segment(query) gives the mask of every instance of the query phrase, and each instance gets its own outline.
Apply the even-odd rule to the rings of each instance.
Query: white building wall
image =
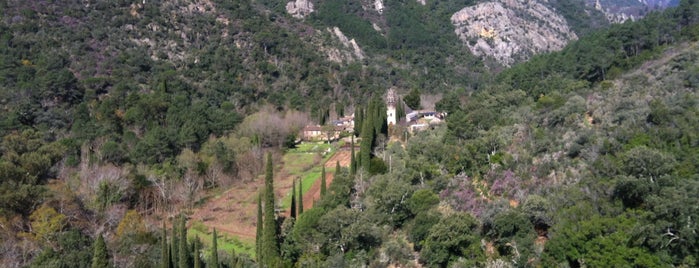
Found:
[[[396,125],[397,122],[396,117],[396,110],[394,106],[388,106],[387,109],[387,125]]]

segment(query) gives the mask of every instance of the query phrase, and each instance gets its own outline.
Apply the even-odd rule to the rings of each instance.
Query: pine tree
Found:
[[[304,208],[303,207],[303,190],[302,181],[303,180],[299,179],[299,189],[298,206],[298,216],[300,216],[303,212]]]
[[[194,243],[193,258],[193,267],[196,268],[202,268],[200,257],[200,243],[201,243],[198,237],[199,236],[196,236],[193,242]]]
[[[103,236],[100,234],[97,238],[97,239],[94,245],[94,251],[92,259],[92,263],[91,267],[94,268],[102,268],[107,267],[109,266],[108,255],[108,254],[105,242]]]
[[[323,165],[322,168],[321,181],[320,190],[320,194],[321,198],[325,196],[326,192],[326,187],[327,189],[326,182],[326,172],[325,165]]]
[[[357,164],[355,157],[355,150],[354,145],[355,147],[354,140],[354,136],[352,136],[351,141],[351,152],[350,167],[350,171],[351,175],[352,175],[356,174]]]
[[[162,234],[161,241],[161,268],[169,268],[169,261],[170,263],[169,255],[169,251],[167,241],[167,233],[165,223],[163,222]]]
[[[207,267],[209,267],[218,268],[219,266],[218,256],[217,241],[217,233],[215,228],[213,229],[212,240],[212,248],[211,257],[209,263],[207,263]]]
[[[180,215],[179,226],[179,236],[180,234],[179,243],[179,247],[178,251],[179,255],[178,259],[179,261],[179,267],[182,268],[189,268],[188,255],[187,242],[186,237],[186,233],[185,220],[184,215]]]
[[[277,243],[277,232],[274,207],[275,208],[274,202],[273,173],[272,153],[268,153],[267,160],[265,182],[265,200],[263,220],[264,225],[263,230],[263,256],[262,260],[268,267],[279,258],[279,249]]]
[[[292,181],[292,192],[290,210],[290,217],[292,218],[296,218],[296,186],[295,188],[296,182],[294,181],[296,180]]]
[[[258,194],[257,211],[256,234],[256,260],[258,264],[261,264],[262,256],[262,251],[261,253],[262,245],[263,241],[262,240],[263,229],[262,214],[263,214],[262,207],[262,203],[261,194]]]

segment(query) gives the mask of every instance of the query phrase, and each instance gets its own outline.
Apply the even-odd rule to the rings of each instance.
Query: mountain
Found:
[[[473,54],[482,57],[491,57],[502,64],[508,66],[516,62],[520,62],[527,59],[531,56],[541,53],[560,50],[571,40],[577,39],[577,35],[571,31],[566,20],[550,8],[540,3],[534,2],[504,1],[481,3],[461,9],[450,18],[455,27],[455,31]]]
[[[325,124],[345,115],[355,114],[356,131],[362,139],[359,171],[340,168],[324,196],[295,220],[279,218],[279,244],[265,247],[278,250],[283,265],[331,267],[356,266],[475,266],[521,264],[548,266],[626,266],[696,266],[695,206],[696,172],[696,78],[697,3],[686,0],[661,12],[639,11],[643,18],[613,25],[593,4],[572,0],[530,1],[367,1],[315,0],[48,1],[0,0],[0,267],[89,266],[92,259],[104,261],[105,250],[92,245],[103,236],[109,261],[116,267],[147,267],[168,261],[185,266],[201,254],[184,252],[197,246],[185,243],[178,216],[215,199],[206,214],[187,224],[191,233],[208,236],[207,217],[253,206],[256,184],[269,151],[277,168],[289,152],[304,163],[273,169],[291,185],[298,172],[316,172],[314,166],[323,164],[326,149],[294,148],[301,128],[309,124]],[[411,104],[425,103],[447,113],[444,125],[419,133],[409,133],[407,126],[385,126],[383,93],[393,86],[399,97],[410,91]],[[228,253],[219,260],[231,266],[254,264],[251,248],[234,239],[224,239]],[[230,203],[227,189],[239,187],[245,192],[245,206]],[[277,189],[281,200],[289,187]],[[254,222],[251,211],[243,222]]]

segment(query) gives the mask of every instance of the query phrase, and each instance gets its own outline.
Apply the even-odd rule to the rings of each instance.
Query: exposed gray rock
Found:
[[[321,44],[320,49],[322,51],[326,54],[328,59],[331,61],[340,63],[345,62],[351,62],[357,60],[361,60],[365,58],[365,55],[363,51],[358,45],[354,39],[350,39],[346,37],[338,27],[333,27],[326,30],[334,37],[333,43],[337,42],[341,45]]]
[[[577,39],[576,34],[571,31],[565,19],[546,6],[536,1],[518,0],[500,0],[498,1],[482,3],[465,8],[452,15],[451,20],[456,29],[456,33],[474,55],[493,58],[501,64],[508,66],[520,60],[526,60],[533,55],[562,49],[570,40]]]
[[[314,8],[313,3],[307,0],[296,0],[287,3],[286,8],[287,12],[293,17],[301,19],[304,18],[309,15],[314,11]]]

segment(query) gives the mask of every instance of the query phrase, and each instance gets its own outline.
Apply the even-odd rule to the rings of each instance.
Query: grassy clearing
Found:
[[[255,240],[241,240],[240,238],[219,232],[218,233],[217,246],[220,251],[229,253],[233,251],[237,253],[245,253],[254,259],[255,253]],[[187,234],[188,239],[193,239],[198,236],[205,248],[208,249],[212,246],[212,233],[202,222],[194,222],[191,228],[188,229]]]
[[[284,166],[283,168],[291,175],[296,176],[300,176],[309,169],[313,167],[317,161],[320,161],[320,157],[318,153],[286,153],[283,158]]]
[[[303,187],[302,192],[303,190],[304,195],[321,176],[322,165],[337,152],[337,148],[335,144],[319,143],[302,143],[295,148],[287,151],[284,156],[284,168],[290,175],[301,178]],[[291,193],[289,192],[282,200],[282,207],[286,209],[290,208],[291,198]]]
[[[305,195],[312,186],[315,181],[321,177],[321,168],[317,167],[305,173],[303,177],[301,177],[303,183],[302,184],[303,188],[302,190],[304,194]],[[291,198],[291,193],[289,193],[283,198],[282,203],[283,208],[287,209],[290,208]]]

